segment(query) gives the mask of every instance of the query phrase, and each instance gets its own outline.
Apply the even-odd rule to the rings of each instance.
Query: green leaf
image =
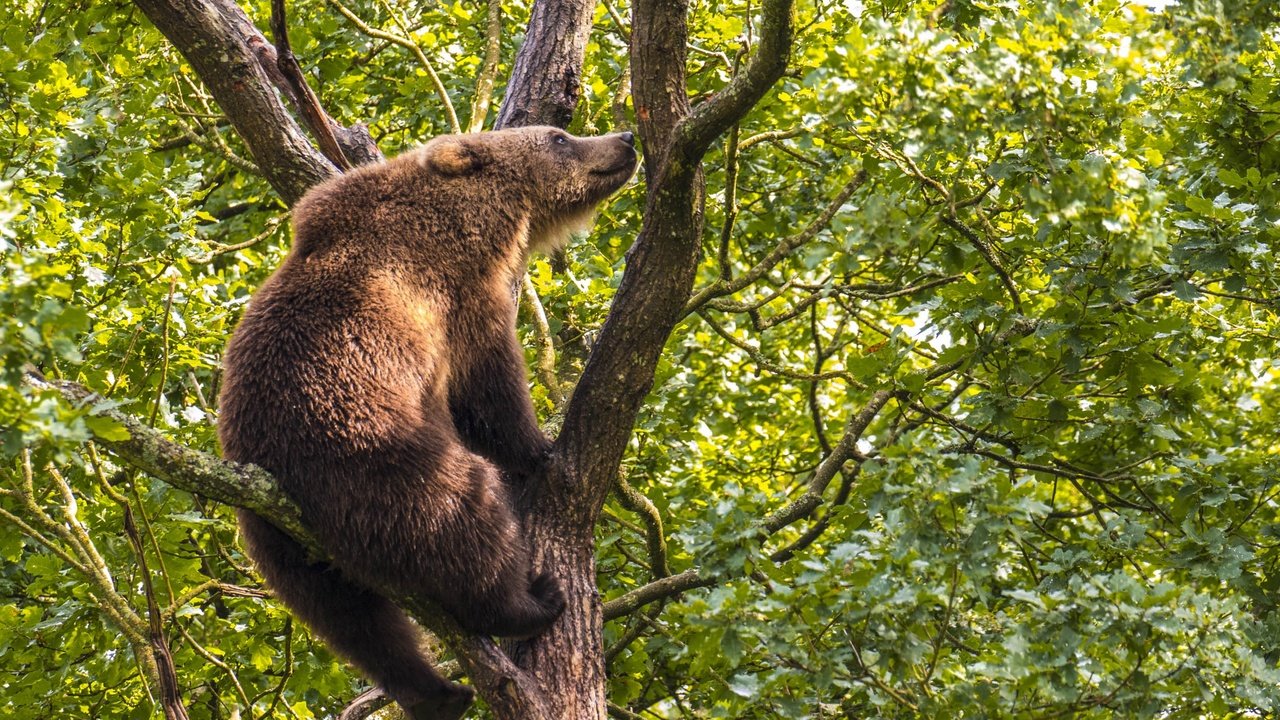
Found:
[[[86,425],[96,437],[109,442],[120,442],[129,440],[131,436],[125,426],[116,420],[104,415],[88,415],[83,418]]]

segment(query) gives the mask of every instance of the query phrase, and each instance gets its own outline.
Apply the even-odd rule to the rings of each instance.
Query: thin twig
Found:
[[[217,257],[251,247],[266,239],[275,233],[281,224],[290,217],[286,212],[266,220],[266,227],[263,231],[251,238],[242,242],[228,245],[218,245],[207,253],[189,258],[190,262],[194,264],[207,264]]]
[[[406,34],[403,36],[373,28],[362,20],[339,0],[327,0],[335,9],[367,36],[383,40],[399,46],[410,51],[431,80],[434,88],[445,112],[452,133],[461,133],[461,128],[447,90],[431,62],[418,44],[411,39],[403,21],[383,2],[383,7],[391,15],[393,22]]]
[[[530,277],[526,272],[522,282],[522,294],[533,318],[537,347],[537,366],[538,375],[554,405],[558,407],[563,403],[565,397],[557,375],[556,364],[556,353],[551,330],[546,313]]]
[[[207,662],[223,671],[231,681],[244,711],[250,712],[252,705],[234,670],[225,662],[212,653],[195,640],[181,623],[175,623],[181,635],[189,644],[193,651]]]
[[[487,5],[486,46],[485,53],[480,70],[477,75],[467,132],[477,132],[483,129],[492,100],[492,96],[501,54],[502,11],[501,0],[488,0]]]
[[[602,0],[602,4],[613,22],[617,31],[625,43],[630,44],[630,32],[628,23],[622,17],[615,8],[610,0]]]
[[[210,131],[209,135],[216,139],[210,140],[179,117],[174,116],[174,121],[178,126],[183,137],[192,144],[219,155],[229,164],[245,172],[259,176],[263,174],[260,168],[254,163],[240,156],[231,150],[215,129]]]
[[[717,256],[721,282],[728,282],[732,280],[732,268],[729,259],[729,250],[734,226],[739,210],[737,202],[738,148],[739,124],[734,124],[730,130],[729,136],[726,142],[724,194],[724,216],[722,224]]]
[[[687,315],[695,311],[708,301],[713,298],[738,292],[760,278],[796,249],[815,238],[830,222],[843,207],[856,190],[864,184],[868,176],[866,170],[860,170],[837,194],[821,213],[800,232],[782,239],[775,246],[762,260],[741,275],[731,281],[723,282],[717,281],[697,292],[686,304],[683,314]]]
[[[941,219],[945,224],[958,232],[976,249],[990,267],[994,270],[1009,294],[1015,310],[1019,314],[1023,313],[1020,295],[1011,277],[1001,262],[995,255],[990,246],[963,222],[956,217],[943,215]]]
[[[840,378],[845,380],[855,387],[862,387],[862,383],[857,381],[845,371],[841,370],[827,371],[812,373],[801,372],[784,367],[765,357],[760,349],[736,337],[730,332],[710,318],[706,311],[699,311],[699,317],[710,326],[715,333],[735,347],[745,352],[749,358],[763,369],[775,374],[797,380],[812,381]]]

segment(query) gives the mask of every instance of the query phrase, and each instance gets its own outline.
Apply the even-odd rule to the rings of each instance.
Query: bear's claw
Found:
[[[562,613],[566,605],[565,597],[558,580],[552,575],[548,573],[543,573],[536,576],[530,584],[529,592],[547,612],[549,617],[556,618]]]

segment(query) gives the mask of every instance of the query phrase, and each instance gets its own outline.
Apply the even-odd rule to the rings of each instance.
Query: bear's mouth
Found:
[[[610,176],[624,172],[624,171],[629,173],[634,171],[636,159],[634,153],[630,157],[625,158],[619,162],[602,169],[594,169],[590,171],[591,175]]]

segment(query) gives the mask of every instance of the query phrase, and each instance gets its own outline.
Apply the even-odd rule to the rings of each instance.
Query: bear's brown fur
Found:
[[[565,602],[553,576],[534,573],[511,501],[523,480],[538,470],[551,445],[536,423],[515,326],[516,306],[512,291],[531,249],[547,249],[590,220],[595,206],[631,178],[636,160],[631,133],[579,139],[554,128],[539,127],[445,137],[382,164],[364,167],[314,188],[293,210],[295,245],[289,257],[255,295],[226,351],[219,431],[225,457],[262,466],[275,475],[333,561],[313,564],[300,545],[252,512],[240,512],[243,539],[273,592],[337,652],[351,660],[416,720],[461,717],[472,691],[441,679],[422,654],[411,622],[379,590],[434,599],[470,631],[501,636],[537,635],[559,616]]]

